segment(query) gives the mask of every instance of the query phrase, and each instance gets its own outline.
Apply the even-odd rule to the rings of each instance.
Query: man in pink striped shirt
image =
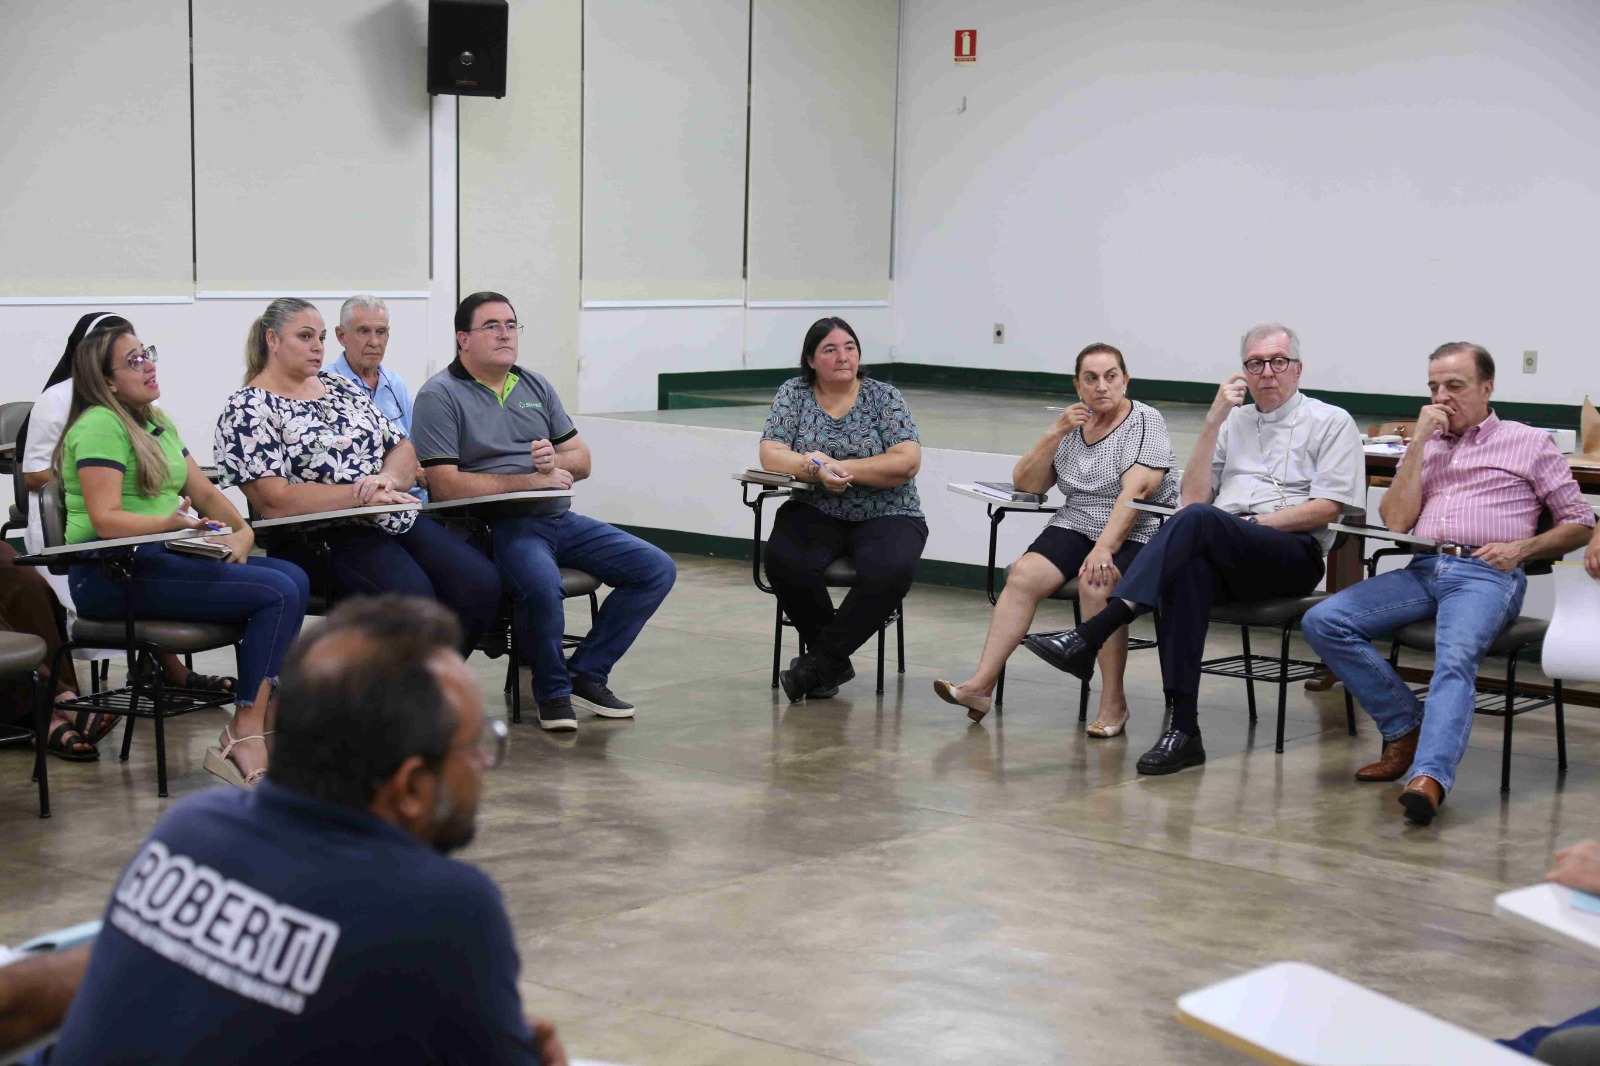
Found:
[[[1408,820],[1425,825],[1432,821],[1452,784],[1472,727],[1476,672],[1495,636],[1519,614],[1526,586],[1524,562],[1561,556],[1587,542],[1596,519],[1548,432],[1501,419],[1489,408],[1495,375],[1493,358],[1479,345],[1452,341],[1429,355],[1430,403],[1421,409],[1413,438],[1379,509],[1385,525],[1393,532],[1408,532],[1439,542],[1435,549],[1419,549],[1409,566],[1351,586],[1313,608],[1302,621],[1307,640],[1373,718],[1385,738],[1380,760],[1355,772],[1359,781],[1393,781],[1412,773],[1400,800]],[[1432,617],[1438,619],[1434,671],[1425,707],[1371,643],[1404,624]],[[1542,512],[1550,513],[1554,528],[1538,532]]]

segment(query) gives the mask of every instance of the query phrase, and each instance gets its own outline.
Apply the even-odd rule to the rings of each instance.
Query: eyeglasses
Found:
[[[1281,356],[1267,360],[1257,358],[1246,360],[1243,364],[1243,368],[1249,375],[1260,375],[1268,365],[1276,373],[1284,373],[1291,364],[1299,364],[1299,360]]]
[[[509,731],[504,719],[492,718],[485,720],[483,728],[473,746],[478,760],[485,769],[494,768],[503,761],[509,745]]]
[[[504,323],[492,321],[465,331],[468,332],[482,332],[486,334],[508,334],[519,333],[525,329],[524,325],[515,321]]]
[[[152,345],[136,351],[126,358],[123,365],[128,368],[137,370],[149,365],[157,364],[158,359],[157,348]]]

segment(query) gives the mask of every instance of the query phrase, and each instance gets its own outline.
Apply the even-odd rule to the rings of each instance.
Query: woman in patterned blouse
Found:
[[[766,553],[766,571],[783,611],[797,629],[804,653],[779,676],[789,700],[830,697],[855,674],[848,657],[893,615],[910,586],[928,534],[914,480],[922,457],[915,422],[896,388],[861,375],[859,342],[853,329],[840,318],[822,318],[809,328],[802,346],[799,375],[780,386],[763,432],[759,456],[763,469],[791,475],[813,489],[798,492],[778,510]],[[822,575],[829,564],[843,555],[854,559],[858,581],[835,610]]]
[[[214,452],[225,485],[239,485],[254,509],[267,519],[378,504],[419,502],[402,489],[414,484],[418,461],[404,430],[381,413],[352,381],[321,370],[326,332],[320,312],[304,299],[276,299],[252,326],[246,341],[246,386],[230,395],[217,425]],[[298,538],[274,546],[274,554],[299,563],[314,580],[327,574],[333,597],[400,592],[440,600],[457,613],[464,633],[462,653],[468,655],[497,612],[502,587],[495,564],[431,519],[411,510],[380,515],[362,524],[342,524],[319,530],[316,540],[329,551],[327,562],[318,561],[319,545]]]
[[[991,708],[991,695],[1006,661],[1027,631],[1039,604],[1073,577],[1079,579],[1079,596],[1086,618],[1098,612],[1132,560],[1157,529],[1157,517],[1124,507],[1129,500],[1147,497],[1171,506],[1178,498],[1178,478],[1172,446],[1160,413],[1126,397],[1129,380],[1121,352],[1107,344],[1092,344],[1077,355],[1074,379],[1080,402],[1067,408],[1014,468],[1012,480],[1018,490],[1043,494],[1056,485],[1066,498],[1045,529],[1010,570],[993,614],[977,671],[965,682],[934,681],[935,691],[944,701],[964,707],[973,721],[980,721]],[[1129,713],[1122,683],[1127,651],[1127,630],[1125,626],[1104,645],[1098,660],[1103,686],[1097,719],[1086,729],[1090,737],[1109,738],[1122,734]]]

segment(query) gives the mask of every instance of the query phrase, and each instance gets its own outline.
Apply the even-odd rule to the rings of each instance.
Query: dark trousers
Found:
[[[765,571],[782,607],[808,650],[821,654],[830,666],[837,667],[883,626],[909,590],[929,532],[923,519],[906,516],[887,516],[856,522],[838,520],[799,500],[790,500],[778,510],[766,549]],[[853,558],[859,578],[836,610],[822,575],[829,564],[843,555]]]
[[[395,536],[373,526],[347,526],[330,529],[321,537],[331,554],[327,563],[322,563],[310,543],[292,540],[274,548],[272,555],[298,563],[319,587],[331,577],[332,587],[324,590],[336,598],[358,595],[404,594],[439,600],[455,613],[463,630],[462,654],[467,656],[498,613],[502,583],[495,565],[462,539],[427,516],[418,516],[410,531]]]
[[[1169,694],[1192,697],[1198,695],[1200,668],[1210,612],[1216,602],[1243,602],[1306,594],[1313,590],[1325,571],[1320,547],[1310,533],[1288,533],[1247,522],[1211,505],[1193,504],[1179,510],[1163,524],[1112,592],[1114,596],[1161,611],[1158,633],[1164,688]]]

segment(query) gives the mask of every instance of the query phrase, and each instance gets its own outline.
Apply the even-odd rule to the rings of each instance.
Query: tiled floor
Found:
[[[1160,683],[1154,653],[1131,655],[1132,728],[1128,739],[1088,741],[1075,721],[1076,689],[1025,652],[1013,660],[1005,712],[976,727],[931,694],[932,678],[965,676],[983,635],[989,609],[981,594],[919,586],[907,602],[907,669],[875,697],[869,655],[856,657],[858,676],[837,699],[790,706],[769,687],[771,601],[750,587],[747,565],[681,557],[679,585],[614,678],[615,689],[641,704],[635,722],[584,721],[575,737],[515,726],[509,762],[489,776],[478,841],[463,854],[501,884],[521,943],[526,1004],[558,1019],[574,1055],[632,1063],[1229,1063],[1240,1059],[1173,1020],[1178,994],[1275,959],[1305,959],[1488,1036],[1558,1019],[1600,1002],[1600,982],[1587,959],[1490,916],[1495,892],[1539,879],[1554,846],[1600,832],[1600,728],[1591,709],[1568,713],[1572,769],[1558,782],[1549,710],[1519,719],[1510,798],[1498,795],[1498,722],[1481,721],[1458,786],[1432,829],[1404,825],[1395,786],[1354,784],[1349,773],[1378,750],[1369,722],[1348,738],[1341,694],[1291,690],[1285,754],[1273,754],[1271,717],[1249,724],[1240,683],[1208,677],[1201,701],[1209,764],[1168,778],[1137,778],[1132,764],[1160,731]],[[34,819],[26,755],[0,751],[0,808],[10,812],[0,866],[11,887],[0,943],[97,915],[121,863],[171,802],[156,799],[150,730],[142,723],[130,763],[51,764],[55,818]],[[173,723],[170,747],[174,797],[216,785],[199,764],[224,715],[207,711]],[[472,660],[496,708],[503,661]],[[1237,641],[1216,633],[1214,655]]]

